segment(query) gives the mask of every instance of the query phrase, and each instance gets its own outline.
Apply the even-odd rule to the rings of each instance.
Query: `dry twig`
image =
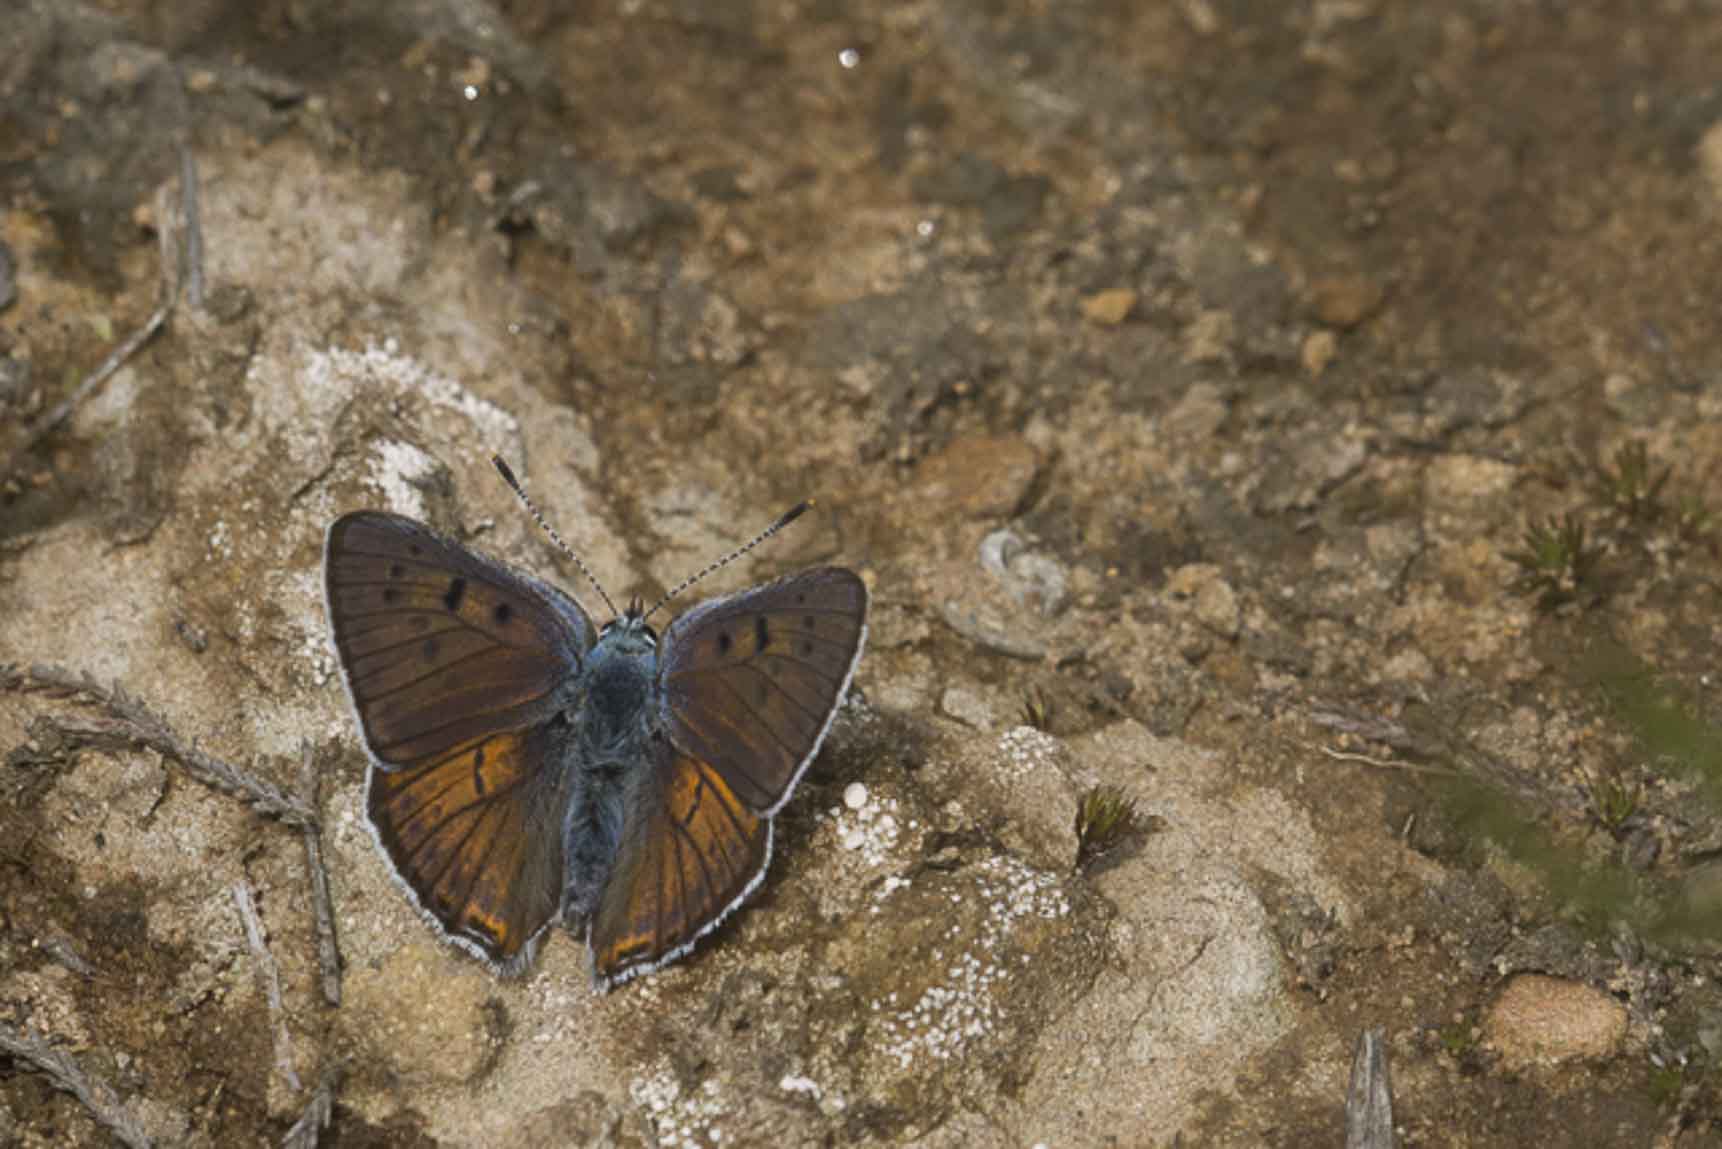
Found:
[[[1391,1086],[1383,1029],[1369,1029],[1359,1036],[1346,1103],[1346,1149],[1394,1149],[1395,1139],[1393,1128]]]
[[[158,714],[120,687],[104,688],[89,674],[77,675],[62,667],[36,665],[29,668],[0,667],[0,688],[16,691],[36,691],[78,697],[102,709],[108,717],[103,721],[82,724],[61,718],[52,719],[55,730],[76,743],[100,745],[126,744],[151,749],[177,762],[202,783],[245,800],[263,814],[295,827],[316,826],[316,811],[299,798],[237,766],[203,752],[180,738]]]
[[[1315,750],[1336,761],[1351,762],[1386,769],[1402,770],[1408,772],[1450,777],[1460,777],[1459,773],[1454,770],[1391,759],[1383,759],[1355,752],[1342,751],[1327,747],[1321,747],[1305,744],[1306,749]]]
[[[63,400],[54,406],[33,424],[18,455],[33,448],[56,429],[129,359],[163,327],[177,304],[180,288],[174,229],[167,210],[158,210],[158,233],[161,283],[158,292],[158,305],[143,325],[124,340]],[[164,197],[158,197],[158,202],[166,202]]]
[[[281,1149],[317,1149],[321,1131],[327,1127],[332,1115],[335,1091],[339,1083],[340,1073],[338,1067],[326,1070],[311,1098],[298,1119],[282,1139]]]
[[[296,1092],[304,1088],[293,1066],[291,1038],[287,1027],[278,966],[268,948],[263,926],[249,884],[243,879],[232,886],[231,893],[243,923],[248,945],[251,950],[264,986],[269,1011],[275,1030],[276,1065],[291,1088]]]
[[[83,1104],[95,1121],[132,1149],[150,1149],[152,1142],[140,1124],[110,1086],[86,1073],[70,1055],[49,1045],[43,1038],[26,1029],[20,1029],[0,1020],[0,1052],[20,1064],[43,1074],[55,1088],[71,1094]]]
[[[184,235],[184,264],[181,279],[186,300],[193,309],[201,312],[204,302],[203,239],[201,229],[199,185],[195,158],[190,148],[182,142],[180,146],[180,182]]]
[[[339,1006],[341,1002],[341,964],[328,876],[322,857],[319,823],[312,821],[302,827],[316,926],[322,992],[329,1005]],[[302,753],[301,801],[314,812],[318,809],[318,782],[312,746],[306,741]]]

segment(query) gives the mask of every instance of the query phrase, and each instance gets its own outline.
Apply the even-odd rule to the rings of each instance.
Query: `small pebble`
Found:
[[[868,798],[868,790],[864,784],[857,782],[853,782],[846,787],[843,797],[845,805],[851,810],[857,811],[866,805]]]

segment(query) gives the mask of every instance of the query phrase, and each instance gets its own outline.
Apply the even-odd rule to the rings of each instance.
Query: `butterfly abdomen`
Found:
[[[562,829],[565,865],[562,918],[569,923],[590,916],[613,864],[623,831],[630,760],[624,747],[612,745],[605,753],[595,753],[592,743],[586,742],[572,770],[570,799]]]

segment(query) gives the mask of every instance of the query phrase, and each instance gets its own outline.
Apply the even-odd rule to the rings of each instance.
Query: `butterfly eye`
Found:
[[[655,648],[658,644],[658,635],[656,629],[651,627],[643,625],[641,629],[644,637],[649,645]]]

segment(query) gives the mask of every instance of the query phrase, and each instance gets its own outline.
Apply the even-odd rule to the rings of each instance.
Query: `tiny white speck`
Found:
[[[843,69],[854,69],[860,63],[860,53],[852,48],[845,48],[838,53],[838,60]]]
[[[853,782],[846,787],[843,797],[845,805],[851,810],[858,811],[866,805],[868,798],[868,791],[865,785],[859,782]]]
[[[916,233],[920,238],[925,239],[932,237],[936,229],[935,223],[930,219],[922,219],[916,225]]]
[[[475,101],[479,95],[479,91],[477,87],[469,84],[463,87],[463,96],[469,101]]]
[[[809,1095],[816,1099],[820,1098],[822,1091],[819,1085],[808,1077],[797,1075],[785,1075],[780,1082],[780,1087],[784,1092]]]

